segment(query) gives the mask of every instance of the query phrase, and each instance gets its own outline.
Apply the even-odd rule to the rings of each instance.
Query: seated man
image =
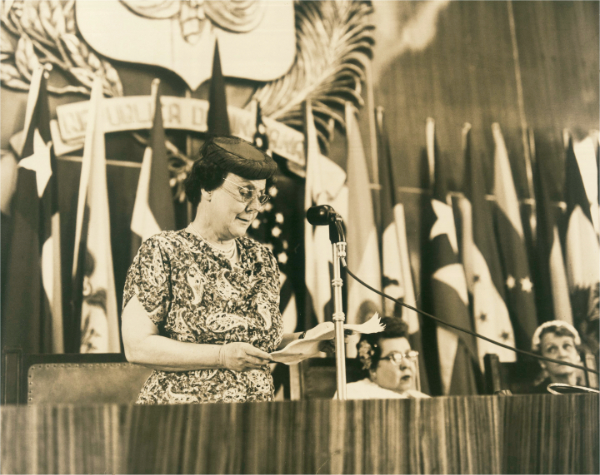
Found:
[[[418,369],[416,364],[418,353],[411,350],[410,344],[407,338],[408,334],[408,326],[400,318],[392,317],[383,317],[380,322],[385,325],[385,330],[374,334],[363,334],[357,346],[358,356],[363,368],[368,373],[368,377],[357,382],[347,384],[347,399],[382,399],[430,397],[417,390]]]
[[[581,365],[581,360],[578,349],[581,344],[580,336],[575,328],[567,322],[556,320],[544,323],[537,328],[532,338],[532,350],[542,356],[564,361],[569,363]],[[560,383],[581,386],[585,385],[582,371],[567,365],[540,360],[539,363],[542,368],[542,374],[535,380],[531,393],[548,393],[547,386],[552,383]]]

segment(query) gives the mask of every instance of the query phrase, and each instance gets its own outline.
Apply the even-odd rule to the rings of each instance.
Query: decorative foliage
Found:
[[[77,33],[75,25],[74,8],[74,0],[60,0],[32,1],[19,0],[2,2],[1,23],[2,45],[0,75],[2,85],[19,90],[28,90],[32,73],[40,64],[60,70],[70,84],[61,87],[49,86],[48,90],[55,94],[78,93],[89,96],[94,76],[99,75],[103,78],[104,93],[109,96],[123,96],[123,90],[118,74],[109,62],[98,57]]]
[[[336,121],[344,129],[343,109],[345,101],[351,101],[358,107],[363,105],[361,94],[361,82],[365,80],[365,67],[372,53],[374,26],[369,23],[368,16],[372,11],[371,2],[343,0],[318,2],[295,1],[296,17],[297,55],[296,62],[287,75],[257,90],[253,98],[260,102],[264,115],[301,130],[303,125],[302,102],[311,99],[317,129],[321,142],[327,150]]]
[[[357,351],[358,353],[358,357],[362,365],[362,370],[370,370],[372,366],[372,357],[375,352],[371,344],[366,340],[360,340]]]

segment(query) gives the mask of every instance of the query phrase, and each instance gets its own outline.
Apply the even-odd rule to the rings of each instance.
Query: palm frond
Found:
[[[361,85],[365,78],[365,67],[372,54],[374,26],[369,22],[369,15],[372,11],[371,2],[339,0],[335,1],[295,1],[297,52],[296,62],[285,76],[258,89],[252,97],[260,102],[264,115],[302,130],[302,102],[312,100],[317,131],[323,146],[327,151],[333,128],[329,125],[332,120],[345,129],[343,109],[345,101],[351,101],[357,108],[364,104],[361,94]]]

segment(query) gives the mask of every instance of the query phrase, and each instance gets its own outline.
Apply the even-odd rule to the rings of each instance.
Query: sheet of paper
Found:
[[[316,333],[312,333],[309,338],[293,341],[281,350],[271,353],[273,361],[288,364],[295,364],[307,358],[315,356],[319,351],[319,345],[320,341],[333,339],[335,335],[335,330],[333,322],[326,322]],[[371,319],[362,324],[344,324],[344,329],[353,331],[359,333],[367,334],[380,332],[386,327],[380,323],[379,314],[375,313]]]

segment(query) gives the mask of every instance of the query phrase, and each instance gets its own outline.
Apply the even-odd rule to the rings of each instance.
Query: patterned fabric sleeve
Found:
[[[275,257],[273,253],[266,246],[262,245],[263,253],[266,255],[267,259],[268,266],[272,268],[275,277],[277,301],[279,303],[280,296],[279,287],[281,280],[280,271],[279,266]]]
[[[150,319],[157,325],[164,321],[169,310],[171,299],[171,270],[169,258],[161,247],[160,235],[156,235],[146,240],[141,246],[128,272],[124,290],[123,309],[132,297],[136,296],[147,312]]]

